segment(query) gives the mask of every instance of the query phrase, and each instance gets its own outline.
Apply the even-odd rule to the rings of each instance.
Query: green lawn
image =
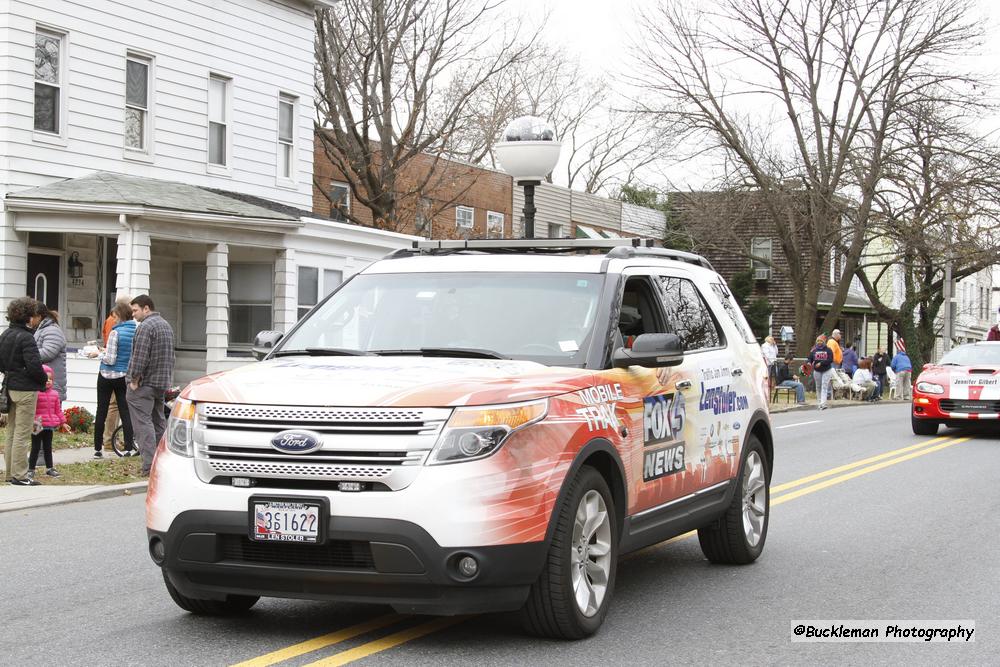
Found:
[[[64,449],[70,449],[86,447],[93,448],[93,432],[83,433],[71,433],[67,434],[56,431],[53,438],[53,450]],[[7,428],[5,426],[0,428],[0,445],[5,445]]]
[[[120,458],[111,453],[110,457],[106,452],[104,459],[97,459],[81,463],[56,466],[61,474],[61,478],[51,478],[45,475],[42,466],[36,470],[36,479],[43,484],[64,485],[113,485],[146,480],[140,475],[141,467],[141,459],[137,457]]]

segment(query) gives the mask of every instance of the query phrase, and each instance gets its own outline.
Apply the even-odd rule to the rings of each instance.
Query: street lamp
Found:
[[[500,141],[494,147],[495,156],[504,170],[513,178],[516,183],[524,188],[524,237],[528,239],[534,238],[534,188],[542,182],[555,167],[558,162],[561,146],[553,126],[544,119],[533,116],[524,116],[513,120],[505,128]]]

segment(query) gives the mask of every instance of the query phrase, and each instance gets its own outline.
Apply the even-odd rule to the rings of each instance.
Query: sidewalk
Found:
[[[910,399],[884,399],[876,403],[870,403],[865,401],[846,399],[831,399],[826,402],[827,408],[833,408],[863,406],[894,404],[910,404]],[[787,403],[782,402],[770,404],[770,413],[773,414],[794,411],[818,411],[818,407],[814,396],[810,396],[806,403],[801,405],[794,403]]]
[[[0,513],[37,507],[55,505],[81,501],[145,493],[147,486],[146,481],[117,485],[50,485],[42,484],[38,486],[24,487],[0,482]],[[54,464],[57,468],[61,465],[86,462],[93,460],[93,449],[89,447],[58,449],[53,451]],[[105,457],[117,457],[113,452],[105,452]]]

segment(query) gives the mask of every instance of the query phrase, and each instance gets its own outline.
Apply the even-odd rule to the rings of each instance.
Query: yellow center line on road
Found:
[[[809,483],[822,478],[831,476],[899,455],[944,441],[950,440],[950,437],[940,437],[887,452],[830,469],[775,486],[771,487],[770,492],[774,494]]]
[[[442,617],[387,636],[308,664],[304,667],[337,667],[389,649],[404,643],[468,620],[467,615],[457,617]]]
[[[389,614],[312,639],[233,665],[233,667],[265,667],[339,643],[398,622],[408,617],[396,614]]]
[[[929,447],[889,460],[866,467],[847,474],[832,478],[771,499],[770,503],[772,507],[788,501],[829,487],[872,472],[931,453],[971,440],[971,436],[957,439],[948,439],[940,444]]]
[[[968,441],[970,437],[961,438],[940,437],[840,466],[772,487],[770,503],[772,507],[882,469]],[[332,667],[352,662],[465,621],[469,617],[446,617],[439,618],[335,654],[309,664],[305,667]],[[331,645],[401,620],[406,617],[390,615],[289,647],[240,664],[233,667],[262,667]],[[690,531],[661,543],[660,547],[696,536],[698,531]],[[773,494],[802,486],[797,490],[773,498]]]

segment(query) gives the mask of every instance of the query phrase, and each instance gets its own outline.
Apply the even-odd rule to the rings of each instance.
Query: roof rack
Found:
[[[412,248],[401,248],[388,255],[386,259],[406,257],[422,254],[429,255],[450,254],[467,252],[480,253],[582,253],[595,250],[606,250],[607,259],[626,259],[638,256],[652,256],[684,262],[715,270],[705,258],[693,253],[657,247],[658,241],[652,239],[620,238],[616,239],[499,239],[477,240],[432,240],[412,241]]]

